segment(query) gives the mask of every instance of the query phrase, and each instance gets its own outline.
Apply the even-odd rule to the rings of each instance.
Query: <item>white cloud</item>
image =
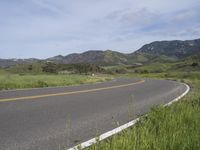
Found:
[[[198,38],[200,35],[199,31],[200,21],[199,9],[200,7],[198,0],[170,0],[166,1],[160,0],[86,0],[61,0],[57,1],[53,0],[32,0],[28,1],[24,0],[19,0],[18,2],[0,1],[0,31],[1,35],[0,40],[0,47],[1,57],[47,57],[60,54],[65,55],[72,52],[79,52],[90,49],[111,49],[120,50],[123,52],[132,52],[147,42],[150,42],[155,40],[176,39],[181,39]]]

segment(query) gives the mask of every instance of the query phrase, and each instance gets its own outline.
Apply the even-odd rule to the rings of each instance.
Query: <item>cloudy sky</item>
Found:
[[[0,58],[27,58],[31,57],[42,58],[46,58],[60,54],[65,55],[76,52],[77,53],[89,50],[102,50],[111,49],[127,53],[132,52],[139,48],[144,44],[157,40],[170,40],[177,39],[182,40],[200,38],[200,4],[199,0],[0,0]]]

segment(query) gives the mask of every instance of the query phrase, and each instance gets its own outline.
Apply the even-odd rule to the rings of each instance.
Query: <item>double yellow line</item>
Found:
[[[119,88],[126,87],[134,85],[143,83],[144,82],[146,81],[144,80],[140,80],[140,81],[132,83],[119,85],[106,87],[92,89],[84,90],[77,91],[67,92],[58,93],[50,94],[39,95],[33,96],[18,97],[14,98],[10,98],[0,99],[0,102],[17,101],[15,100],[27,100],[36,99],[49,97],[58,96],[70,95],[75,94],[85,93],[99,91],[113,89]]]

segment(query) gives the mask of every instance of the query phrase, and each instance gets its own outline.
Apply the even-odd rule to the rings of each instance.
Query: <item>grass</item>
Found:
[[[182,73],[173,72],[171,73],[150,74],[142,75],[142,77],[164,78],[168,78],[176,80],[180,80],[188,83],[192,87],[191,92],[183,100],[173,104],[169,107],[156,106],[152,108],[147,117],[143,117],[136,125],[128,129],[123,132],[108,139],[98,143],[86,149],[93,150],[120,150],[124,149],[129,150],[180,150],[195,150],[200,149],[200,72]],[[129,74],[128,77],[141,77],[141,75],[133,74]]]
[[[40,75],[26,75],[8,74],[4,74],[0,75],[0,90],[17,89],[26,88],[30,88],[47,87],[60,86],[77,85],[87,83],[92,83],[105,81],[111,79],[111,77],[107,76],[95,76],[77,75],[44,75],[46,74]]]

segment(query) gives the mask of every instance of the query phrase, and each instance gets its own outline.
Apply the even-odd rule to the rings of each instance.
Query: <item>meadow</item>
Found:
[[[0,90],[18,89],[29,88],[49,87],[62,86],[77,85],[81,84],[90,83],[101,82],[106,81],[111,79],[111,77],[107,76],[97,75],[99,76],[83,75],[75,75],[77,74],[69,75],[49,74],[39,74],[35,75],[27,74],[23,75],[15,74],[0,74]]]
[[[88,83],[92,83],[106,81],[112,79],[112,77],[108,75],[102,74],[102,70],[99,66],[87,64],[65,64],[45,63],[35,63],[31,64],[21,64],[13,66],[2,68],[0,68],[0,90],[18,89],[27,88],[35,88],[48,87],[63,86],[76,85]]]

